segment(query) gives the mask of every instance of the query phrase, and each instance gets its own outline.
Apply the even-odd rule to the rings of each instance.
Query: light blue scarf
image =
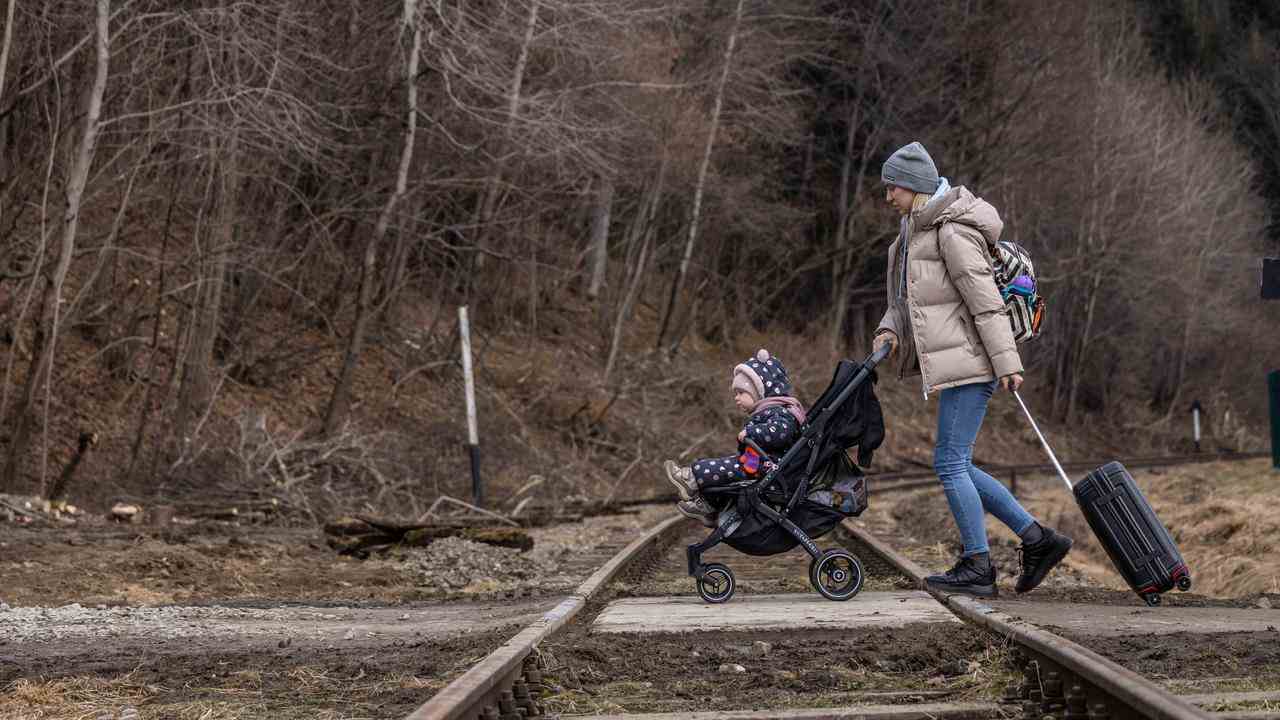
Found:
[[[899,274],[900,280],[897,291],[898,299],[904,299],[906,295],[907,260],[909,239],[908,235],[909,215],[904,215],[900,221],[900,229],[899,242],[901,258],[900,272]],[[945,177],[940,177],[938,187],[931,196],[925,207],[935,202],[952,188]]]

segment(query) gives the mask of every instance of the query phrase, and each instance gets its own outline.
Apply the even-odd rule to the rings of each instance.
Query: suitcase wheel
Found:
[[[1148,593],[1141,596],[1145,603],[1149,606],[1155,607],[1161,605],[1161,597],[1160,593],[1156,593]]]
[[[1183,575],[1177,579],[1176,584],[1177,589],[1184,592],[1189,591],[1192,586],[1192,581],[1189,575]]]

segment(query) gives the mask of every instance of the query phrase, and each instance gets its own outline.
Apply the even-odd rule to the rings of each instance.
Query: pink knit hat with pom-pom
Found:
[[[750,359],[734,367],[732,385],[733,389],[746,391],[757,401],[767,397],[787,396],[791,394],[791,384],[784,367],[778,358],[771,356],[768,350],[761,348]]]

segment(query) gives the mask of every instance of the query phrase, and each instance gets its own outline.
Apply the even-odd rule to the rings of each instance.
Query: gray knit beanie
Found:
[[[920,142],[912,142],[894,152],[882,166],[882,179],[884,183],[909,189],[919,193],[933,194],[939,186],[939,175],[933,160]]]

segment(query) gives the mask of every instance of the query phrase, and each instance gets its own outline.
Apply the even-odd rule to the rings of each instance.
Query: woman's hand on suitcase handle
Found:
[[[1023,373],[1013,373],[1008,375],[1001,377],[999,381],[1001,387],[1015,392],[1019,389],[1023,382]]]

